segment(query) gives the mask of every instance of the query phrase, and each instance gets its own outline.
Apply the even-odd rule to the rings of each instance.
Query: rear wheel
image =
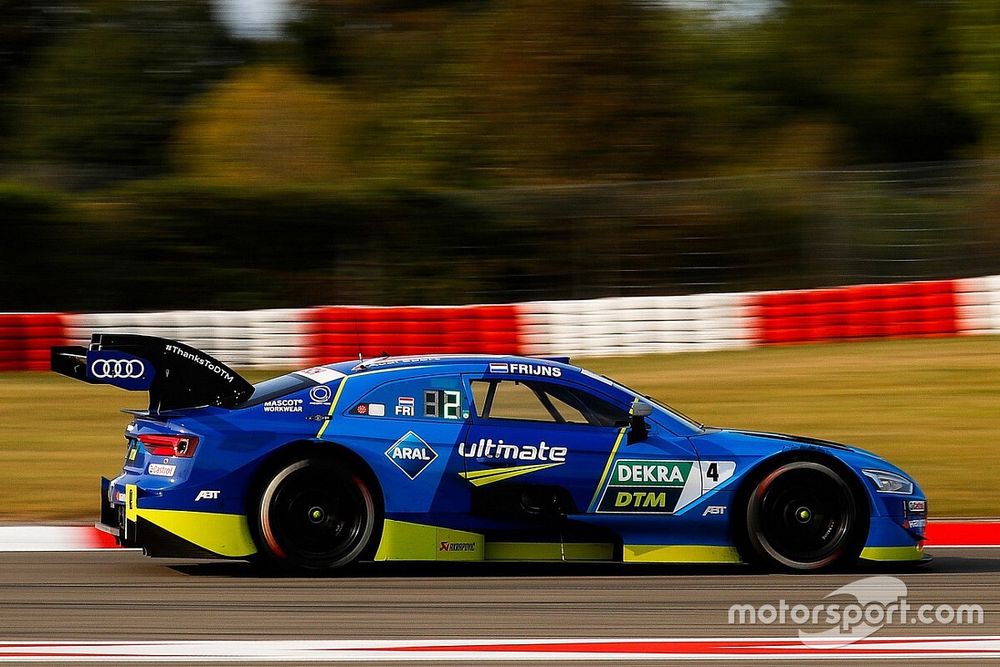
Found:
[[[812,461],[794,461],[780,466],[762,478],[751,493],[746,514],[747,540],[757,560],[790,570],[820,570],[851,563],[857,559],[865,538],[867,514],[849,483],[836,471],[823,463]]]
[[[368,485],[361,477],[332,460],[307,458],[283,465],[263,486],[254,516],[260,558],[264,563],[292,570],[324,571],[342,568],[356,562],[371,541],[377,518],[376,506]]]

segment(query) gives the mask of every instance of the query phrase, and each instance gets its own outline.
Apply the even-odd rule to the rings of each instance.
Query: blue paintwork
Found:
[[[673,514],[612,514],[596,512],[604,472],[621,427],[481,419],[477,417],[469,382],[478,379],[533,379],[575,388],[597,397],[626,413],[637,395],[624,387],[567,363],[531,358],[495,356],[450,356],[337,363],[321,368],[338,372],[324,384],[329,390],[313,390],[314,382],[280,398],[296,412],[267,412],[263,403],[235,409],[208,407],[181,410],[153,417],[138,416],[125,432],[128,439],[149,433],[187,433],[201,438],[194,458],[151,457],[139,446],[135,457],[112,482],[109,495],[115,505],[121,505],[126,484],[138,484],[140,507],[245,514],[252,478],[274,453],[295,442],[334,443],[355,453],[369,465],[382,490],[386,517],[490,534],[493,530],[522,531],[526,539],[555,540],[543,523],[485,518],[471,514],[472,485],[460,475],[513,464],[558,463],[501,483],[560,486],[571,495],[575,508],[568,519],[581,529],[601,529],[630,545],[694,544],[699,545],[731,545],[734,502],[742,481],[783,454],[802,450],[834,458],[854,474],[867,493],[871,519],[867,546],[912,546],[922,539],[922,529],[906,530],[906,501],[926,499],[915,483],[912,495],[877,494],[873,482],[859,473],[866,467],[906,474],[878,456],[856,448],[804,439],[701,427],[657,404],[646,421],[650,431],[644,440],[630,444],[623,438],[614,460],[735,462],[734,475]],[[547,444],[547,460],[510,461],[460,455],[460,447],[490,439],[520,446]],[[432,389],[461,392],[455,420],[422,416],[423,391]],[[427,444],[435,455],[430,462],[408,464],[409,471],[395,464],[386,451],[403,437],[402,447],[414,443],[411,433]],[[172,478],[147,474],[150,463],[176,465]],[[334,396],[340,395],[322,437],[318,436]],[[399,398],[413,398],[413,415],[395,415],[399,406],[405,414],[407,405]],[[219,490],[218,499],[195,500],[203,490]],[[564,462],[554,461],[554,447],[566,447]]]

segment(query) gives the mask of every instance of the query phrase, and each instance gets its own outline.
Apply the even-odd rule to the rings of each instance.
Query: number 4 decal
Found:
[[[736,463],[732,461],[701,461],[700,465],[702,473],[702,492],[705,493],[730,479],[734,474],[736,467]]]

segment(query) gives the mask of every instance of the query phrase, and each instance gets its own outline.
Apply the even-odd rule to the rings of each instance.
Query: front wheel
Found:
[[[262,489],[254,515],[260,560],[267,564],[290,570],[327,571],[342,568],[355,562],[370,543],[376,524],[376,507],[369,487],[361,477],[333,461],[307,458],[290,463],[278,469]]]
[[[837,472],[823,463],[811,461],[794,461],[780,466],[763,477],[750,494],[746,515],[746,528],[749,545],[757,559],[789,570],[820,570],[848,564],[858,559],[866,535],[867,513],[848,482]]]

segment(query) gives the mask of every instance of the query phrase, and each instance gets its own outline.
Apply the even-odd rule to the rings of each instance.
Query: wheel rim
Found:
[[[333,568],[350,562],[359,554],[367,543],[372,529],[372,499],[366,488],[359,479],[334,472],[326,467],[311,466],[304,462],[298,462],[278,474],[268,486],[262,498],[262,536],[272,554],[293,564],[309,568]]]
[[[853,495],[847,483],[833,471],[823,465],[809,462],[798,462],[784,466],[773,472],[758,486],[751,507],[751,527],[756,526],[756,538],[764,552],[776,561],[787,566],[800,569],[822,567],[838,560],[848,548],[856,514]]]

